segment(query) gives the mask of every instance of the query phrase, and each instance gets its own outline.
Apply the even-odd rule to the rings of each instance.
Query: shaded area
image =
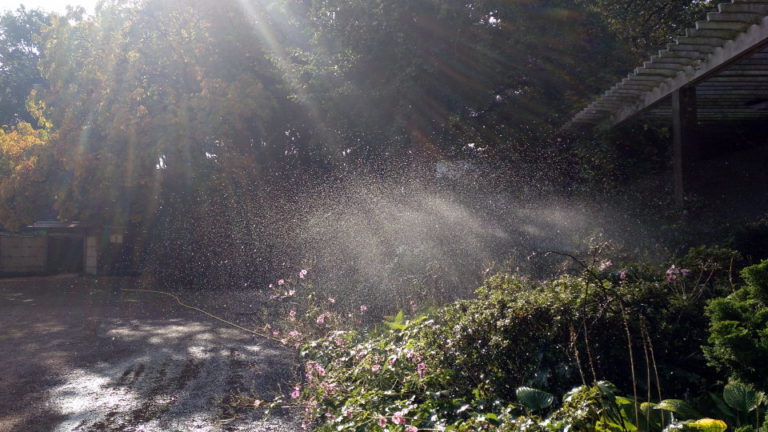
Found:
[[[280,381],[292,378],[295,368],[290,355],[278,347],[231,328],[224,327],[178,305],[171,300],[120,291],[137,283],[131,279],[91,279],[64,276],[47,278],[8,280],[0,282],[0,323],[4,331],[0,335],[0,388],[0,431],[69,431],[262,430],[286,431],[299,429],[286,418],[260,419],[257,413],[248,411],[222,422],[226,401],[238,394],[267,398],[280,392]]]

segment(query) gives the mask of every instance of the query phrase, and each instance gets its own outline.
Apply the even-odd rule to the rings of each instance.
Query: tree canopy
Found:
[[[573,0],[514,1],[485,0],[457,3],[428,0],[393,2],[381,0],[192,0],[103,1],[91,17],[76,9],[61,17],[21,9],[0,19],[4,30],[0,52],[4,68],[0,89],[13,96],[3,100],[1,115],[10,128],[3,138],[6,142],[33,140],[36,144],[7,144],[5,148],[25,148],[21,153],[3,153],[6,171],[1,186],[12,203],[14,194],[34,195],[35,209],[0,208],[0,222],[10,227],[32,220],[46,205],[64,219],[97,220],[120,224],[154,221],[160,208],[173,202],[188,202],[249,188],[282,171],[327,172],[399,158],[434,160],[468,155],[504,161],[554,161],[562,150],[549,133],[595,92],[632,64],[633,52],[657,42],[662,34],[707,6],[701,2],[659,2],[664,14],[656,16],[653,5],[627,7],[622,1],[602,0],[599,5]],[[51,186],[42,189],[20,174],[21,166],[35,166]],[[620,34],[643,34],[648,42],[631,48]],[[30,111],[19,109],[22,100]]]
[[[5,12],[0,18],[0,125],[14,125],[21,121],[35,122],[26,107],[26,102],[30,92],[36,86],[44,83],[37,66],[41,54],[38,41],[42,28],[50,22],[50,15],[38,10],[27,10],[22,6],[18,10]]]

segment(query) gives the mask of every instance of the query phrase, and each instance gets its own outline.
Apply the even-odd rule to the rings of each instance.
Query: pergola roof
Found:
[[[646,62],[582,110],[564,126],[565,131],[588,127],[612,127],[640,113],[669,118],[671,110],[670,96],[676,91],[687,87],[696,86],[698,121],[741,120],[768,118],[768,0],[734,0],[718,5],[718,11],[709,13],[706,20],[697,22],[695,28],[690,29]]]

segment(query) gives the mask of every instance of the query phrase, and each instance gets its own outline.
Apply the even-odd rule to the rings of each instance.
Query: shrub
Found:
[[[616,271],[604,263],[599,269],[591,268],[579,276],[565,276],[546,282],[531,281],[515,275],[499,275],[489,279],[477,290],[475,299],[456,302],[409,321],[402,313],[390,318],[386,325],[372,332],[338,331],[304,345],[305,381],[299,393],[307,411],[308,422],[322,422],[321,430],[379,430],[381,423],[399,431],[408,426],[433,428],[451,425],[464,425],[497,424],[507,414],[517,419],[526,412],[523,406],[544,408],[542,395],[542,405],[516,404],[521,385],[562,393],[578,382],[585,384],[602,379],[614,380],[622,387],[651,399],[651,394],[661,400],[660,382],[664,382],[664,396],[669,397],[689,392],[698,393],[704,390],[705,361],[699,349],[706,339],[706,325],[703,310],[706,299],[722,291],[720,276],[699,277],[708,271],[705,267],[689,269],[672,266],[666,271],[651,272],[630,266]],[[562,409],[556,407],[540,410],[552,414]]]
[[[732,377],[751,383],[762,389],[768,389],[768,376],[765,372],[765,363],[768,358],[768,259],[758,264],[744,269],[741,273],[746,285],[728,297],[711,300],[706,309],[706,314],[709,319],[709,345],[704,347],[705,354],[711,365]]]

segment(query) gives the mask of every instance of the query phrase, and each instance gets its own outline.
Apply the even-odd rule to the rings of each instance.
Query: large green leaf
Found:
[[[691,422],[685,424],[684,430],[688,431],[707,432],[723,432],[727,429],[727,425],[724,421],[715,419],[703,418],[698,420]]]
[[[639,429],[647,431],[654,430],[658,430],[662,429],[663,419],[661,410],[656,410],[656,404],[647,402],[640,403],[640,422]]]
[[[602,393],[607,396],[612,396],[618,393],[618,388],[612,383],[608,381],[599,381],[598,380],[597,385],[601,392]]]
[[[673,413],[681,420],[700,418],[701,416],[698,412],[685,401],[677,399],[668,399],[660,402],[656,405],[655,409],[668,411]]]
[[[519,387],[516,391],[517,398],[520,403],[531,411],[537,411],[549,407],[554,401],[554,397],[552,394],[536,389],[528,387]]]
[[[723,398],[730,407],[742,412],[747,413],[755,409],[758,405],[758,392],[750,385],[739,382],[730,382],[725,387],[723,393]]]
[[[721,397],[715,394],[710,392],[709,394],[721,416],[730,417],[735,417],[735,413],[725,402]]]

